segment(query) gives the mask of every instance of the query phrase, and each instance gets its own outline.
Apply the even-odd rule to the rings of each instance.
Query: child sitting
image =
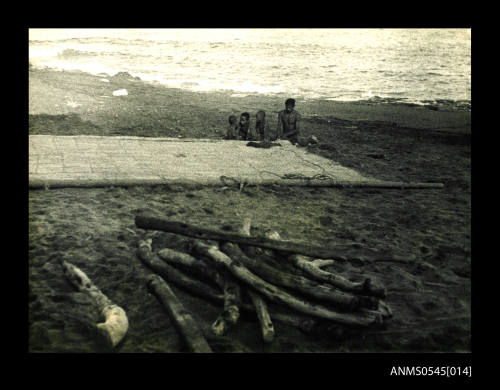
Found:
[[[268,129],[266,125],[265,116],[265,111],[261,110],[256,113],[256,126],[255,124],[256,137],[258,141],[265,141],[263,140],[269,141],[269,133]]]
[[[224,139],[229,140],[237,139],[237,134],[239,127],[236,116],[232,115],[230,115],[228,119],[228,123],[229,123],[227,130],[226,137],[225,135]]]
[[[237,138],[241,140],[245,140],[249,139],[250,133],[249,129],[250,127],[250,114],[247,112],[243,112],[240,116],[239,127],[238,136]]]

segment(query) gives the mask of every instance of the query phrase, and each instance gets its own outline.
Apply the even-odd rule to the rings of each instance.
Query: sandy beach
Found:
[[[384,180],[444,183],[444,189],[420,190],[335,188],[263,187],[236,188],[167,186],[32,190],[29,195],[29,352],[108,352],[95,338],[95,327],[100,317],[89,297],[75,291],[64,277],[58,260],[63,257],[84,270],[108,297],[126,310],[130,323],[129,332],[115,352],[184,352],[185,348],[175,328],[155,297],[148,292],[144,280],[150,272],[135,255],[139,238],[152,237],[154,250],[166,247],[185,249],[187,240],[172,234],[146,232],[134,226],[136,213],[147,211],[181,222],[236,231],[244,217],[250,217],[256,233],[275,229],[285,239],[317,245],[339,245],[383,251],[408,260],[403,262],[351,263],[331,267],[346,277],[354,279],[368,276],[386,288],[386,301],[395,315],[383,329],[338,336],[319,331],[310,335],[280,323],[275,323],[276,337],[271,345],[263,344],[256,318],[246,317],[224,337],[215,337],[209,328],[221,309],[174,287],[179,298],[193,314],[214,352],[471,352],[471,199],[470,110],[442,100],[439,105],[422,106],[387,102],[343,102],[297,99],[296,110],[303,115],[302,133],[306,136],[315,135],[320,142],[307,146],[308,151],[331,159],[362,174]],[[29,69],[29,134],[165,137],[222,139],[228,116],[247,111],[254,117],[256,110],[265,110],[270,128],[276,128],[277,113],[282,110],[287,96],[267,96],[256,94],[196,93],[145,82],[125,74],[96,76],[80,72]],[[113,91],[127,89],[127,96],[114,96]]]

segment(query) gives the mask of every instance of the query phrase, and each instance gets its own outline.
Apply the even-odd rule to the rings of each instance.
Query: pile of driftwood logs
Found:
[[[184,253],[168,248],[152,252],[152,239],[139,241],[138,256],[148,267],[155,271],[148,281],[148,287],[163,304],[187,345],[192,352],[211,352],[210,348],[191,316],[172,291],[167,282],[171,282],[186,291],[222,306],[222,312],[212,325],[212,331],[217,335],[222,335],[238,322],[240,311],[255,313],[259,321],[264,342],[272,342],[275,332],[272,321],[284,322],[309,333],[318,323],[333,325],[334,329],[353,329],[362,330],[382,323],[393,314],[383,300],[385,293],[383,288],[374,286],[369,278],[357,283],[322,268],[341,260],[346,260],[345,255],[329,248],[308,246],[301,243],[281,240],[277,232],[271,232],[263,237],[250,237],[250,220],[246,219],[238,233],[203,228],[145,215],[138,215],[135,219],[136,226],[143,229],[158,230],[190,237],[189,253]],[[285,306],[297,315],[290,315],[279,310],[280,306]],[[203,282],[208,277],[219,290]],[[271,311],[266,302],[273,306]]]

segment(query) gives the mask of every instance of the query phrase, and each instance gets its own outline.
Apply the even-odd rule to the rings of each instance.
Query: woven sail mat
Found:
[[[268,184],[303,185],[377,186],[394,186],[393,182],[387,182],[363,176],[357,171],[320,156],[307,152],[305,148],[294,146],[290,142],[279,140],[280,146],[269,148],[247,147],[247,141],[130,137],[70,136],[31,135],[29,139],[29,188],[124,186],[160,184],[223,185],[264,185]]]

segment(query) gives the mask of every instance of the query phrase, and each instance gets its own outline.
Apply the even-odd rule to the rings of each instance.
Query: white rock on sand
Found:
[[[126,89],[119,89],[121,90],[117,90],[113,91],[113,95],[116,96],[124,96],[128,95],[128,93]]]
[[[110,81],[109,80],[105,78],[102,78],[98,80],[100,80],[100,81],[109,83]]]
[[[81,105],[81,104],[78,103],[72,100],[68,100],[66,103],[66,105],[71,107],[74,108],[75,108]]]

